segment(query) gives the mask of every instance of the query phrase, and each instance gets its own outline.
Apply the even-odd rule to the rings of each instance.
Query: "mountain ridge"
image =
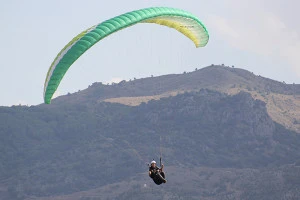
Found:
[[[104,85],[100,82],[95,82],[86,89],[80,91],[80,94],[83,96],[89,93],[96,93],[95,97],[99,100],[118,97],[148,96],[161,94],[166,92],[182,90],[198,90],[202,88],[212,89],[216,89],[219,87],[228,89],[232,87],[237,87],[238,83],[246,87],[252,87],[253,90],[256,87],[264,92],[272,92],[281,94],[296,95],[300,95],[300,84],[287,84],[257,75],[255,75],[247,70],[219,65],[213,65],[190,72],[185,72],[182,74],[171,74],[154,77],[143,78],[127,81],[123,80],[117,84],[108,85]],[[76,97],[77,93],[62,96],[53,101],[53,103],[60,98],[72,95]],[[71,102],[73,97],[67,99]],[[108,90],[114,91],[109,94]]]
[[[290,115],[298,112],[297,92],[288,94],[293,86],[258,77],[247,71],[223,66],[214,66],[179,75],[169,75],[135,80],[112,85],[94,84],[85,90],[56,98],[51,105],[0,107],[0,161],[0,196],[8,200],[31,200],[35,199],[54,200],[71,199],[86,200],[109,199],[151,199],[155,198],[172,199],[205,199],[209,200],[226,199],[295,199],[300,196],[300,163],[300,135],[291,128],[275,121],[274,116],[296,116]],[[147,162],[158,158],[162,154],[168,182],[160,188],[153,184],[147,175]],[[270,86],[255,89],[254,85],[260,83],[256,80],[266,81]],[[130,97],[128,101],[131,105],[124,103],[124,96]],[[278,90],[287,94],[273,93]],[[272,117],[270,108],[275,108]],[[288,107],[291,111],[283,113]],[[114,96],[115,103],[110,102]],[[201,84],[195,85],[199,80]]]
[[[245,91],[251,94],[253,98],[262,100],[267,103],[268,112],[274,121],[296,132],[300,133],[300,84],[288,84],[263,77],[259,75],[255,75],[247,70],[221,65],[212,65],[194,71],[181,74],[174,74],[131,80],[133,81],[122,81],[118,84],[104,85],[101,83],[94,83],[86,89],[76,93],[61,96],[53,100],[53,104],[67,102],[70,104],[87,103],[94,103],[104,101],[114,103],[119,103],[127,105],[136,106],[143,102],[147,102],[151,100],[157,100],[165,97],[174,96],[190,91],[198,91],[203,88],[214,90],[231,95],[236,94],[241,91]]]
[[[263,101],[253,99],[249,93],[243,91],[235,95],[229,95],[212,90],[203,89],[174,96],[151,101],[134,106],[104,102],[99,102],[95,104],[62,104],[57,107],[34,106],[30,107],[18,106],[10,108],[1,108],[0,117],[1,121],[0,134],[3,139],[0,145],[1,151],[6,153],[0,155],[3,161],[0,168],[0,184],[4,188],[1,194],[13,199],[40,198],[54,196],[53,199],[61,199],[65,195],[102,187],[127,180],[130,187],[126,189],[123,183],[119,187],[125,191],[119,194],[119,199],[134,198],[125,194],[130,193],[140,198],[137,193],[142,191],[142,187],[133,187],[141,181],[136,182],[140,177],[135,173],[143,173],[143,180],[147,179],[145,162],[159,156],[159,151],[163,152],[163,161],[167,167],[176,168],[190,170],[196,167],[221,168],[233,168],[237,171],[242,170],[243,178],[238,180],[243,182],[248,173],[247,168],[254,170],[267,167],[271,169],[297,162],[300,156],[300,135],[290,131],[273,121],[268,115],[266,105]],[[195,193],[194,199],[205,197],[213,200],[218,193],[221,199],[233,191],[224,190],[224,186],[217,185],[226,193],[212,192],[216,189],[213,183],[209,183],[204,193]],[[196,189],[186,188],[177,192],[175,185],[167,194],[181,195],[186,198]],[[225,184],[221,179],[228,176],[220,171],[216,175],[220,180],[220,185]],[[233,198],[237,198],[240,193],[235,185]],[[282,194],[283,195],[290,191],[287,187]],[[266,182],[262,181],[259,186],[263,187]],[[248,190],[242,190],[242,194],[247,194]],[[249,184],[253,185],[255,181],[251,179]],[[270,177],[277,177],[275,172]],[[292,176],[299,177],[296,172]],[[135,178],[130,181],[128,177]],[[298,194],[296,189],[293,194]],[[112,186],[110,193],[114,190]]]

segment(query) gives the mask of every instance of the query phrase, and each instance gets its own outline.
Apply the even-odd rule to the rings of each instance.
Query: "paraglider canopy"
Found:
[[[58,54],[52,63],[47,74],[44,85],[44,101],[46,104],[50,104],[51,100],[63,77],[71,65],[85,52],[96,43],[111,34],[125,28],[129,27],[138,23],[154,23],[172,28],[180,32],[187,37],[194,43],[196,47],[203,47],[208,43],[209,37],[208,33],[205,27],[196,16],[186,11],[174,8],[160,7],[152,7],[129,12],[105,21],[90,28],[82,32],[72,39]]]

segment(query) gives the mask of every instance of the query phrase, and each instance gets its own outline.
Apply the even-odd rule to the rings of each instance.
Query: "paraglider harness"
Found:
[[[157,185],[159,185],[163,183],[166,183],[164,171],[163,173],[162,169],[161,158],[160,159],[160,166],[161,168],[157,167],[158,166],[152,167],[151,164],[148,164],[149,168],[149,172],[152,172],[150,173],[149,174],[149,175]]]

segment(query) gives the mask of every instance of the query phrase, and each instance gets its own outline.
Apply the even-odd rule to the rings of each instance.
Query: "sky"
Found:
[[[10,0],[1,3],[0,12],[1,41],[0,52],[1,57],[0,68],[0,89],[1,93],[0,106],[25,105],[37,105],[43,103],[43,90],[46,74],[52,62],[61,49],[74,37],[84,30],[103,21],[126,12],[149,7],[163,6],[183,9],[192,13],[198,17],[206,27],[211,38],[205,48],[196,48],[192,42],[177,31],[166,27],[153,24],[138,24],[113,34],[96,44],[78,59],[70,68],[61,82],[54,96],[58,96],[83,90],[95,82],[109,83],[124,80],[169,74],[177,74],[203,68],[212,64],[223,64],[247,70],[259,75],[283,82],[300,84],[300,28],[299,24],[300,14],[297,10],[300,6],[300,1],[296,0],[220,0],[216,1],[200,0],[137,0],[117,1],[81,0],[64,1],[58,0],[45,1],[35,0]]]

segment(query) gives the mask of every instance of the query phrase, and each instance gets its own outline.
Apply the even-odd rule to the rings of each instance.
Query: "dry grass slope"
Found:
[[[272,119],[278,123],[283,125],[289,129],[300,133],[300,94],[285,94],[282,92],[272,92],[271,87],[280,90],[286,86],[282,83],[278,82],[255,75],[245,70],[228,68],[229,67],[218,67],[214,66],[205,68],[196,72],[192,72],[190,76],[196,80],[197,78],[201,80],[210,78],[209,83],[196,81],[194,81],[200,84],[196,87],[186,87],[183,89],[180,88],[165,92],[159,95],[147,96],[126,97],[108,98],[102,101],[123,104],[131,106],[137,106],[144,102],[145,103],[151,100],[157,100],[191,91],[198,91],[202,88],[205,88],[215,90],[231,95],[236,94],[241,91],[245,91],[251,94],[254,99],[258,99],[264,101],[266,104],[268,112]]]

